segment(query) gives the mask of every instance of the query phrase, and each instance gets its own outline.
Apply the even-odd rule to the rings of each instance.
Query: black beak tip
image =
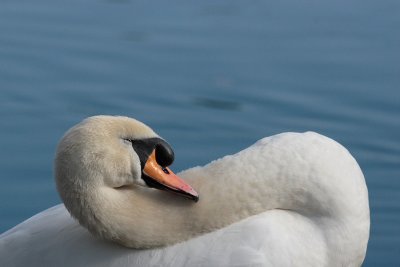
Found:
[[[199,200],[199,196],[194,196],[193,195],[192,200],[197,203]]]

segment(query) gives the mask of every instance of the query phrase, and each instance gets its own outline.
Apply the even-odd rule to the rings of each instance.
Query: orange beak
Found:
[[[153,180],[153,186],[159,189],[171,191],[193,200],[196,202],[198,201],[199,197],[198,193],[188,184],[183,180],[175,174],[167,167],[163,167],[158,164],[156,160],[155,153],[154,149],[152,153],[148,158],[143,169],[143,173],[147,176]]]

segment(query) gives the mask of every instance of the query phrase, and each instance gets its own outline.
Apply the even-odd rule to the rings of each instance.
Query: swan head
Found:
[[[56,154],[55,163],[55,178],[58,191],[67,209],[81,224],[97,235],[111,239],[121,239],[114,231],[118,227],[115,222],[111,228],[106,226],[114,219],[128,215],[119,211],[127,209],[138,203],[130,203],[125,208],[123,203],[140,199],[152,198],[157,195],[156,189],[170,191],[197,202],[199,197],[196,191],[188,184],[172,172],[168,167],[174,161],[174,153],[170,145],[156,134],[150,127],[134,119],[116,116],[95,116],[86,119],[80,123],[68,130],[59,143]],[[129,216],[136,217],[141,216],[132,212]],[[137,194],[140,198],[128,197]]]

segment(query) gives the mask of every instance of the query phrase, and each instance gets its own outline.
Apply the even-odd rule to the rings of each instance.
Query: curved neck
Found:
[[[345,149],[332,140],[311,134],[299,135],[293,134],[261,140],[255,145],[234,155],[225,157],[202,167],[193,168],[178,174],[196,189],[200,196],[199,202],[195,203],[170,193],[138,187],[118,190],[105,188],[97,205],[104,207],[96,213],[106,230],[103,236],[128,246],[138,248],[162,246],[186,240],[197,235],[218,229],[250,216],[274,209],[292,210],[310,218],[325,218],[332,222],[346,224],[346,234],[355,231],[356,224],[369,216],[367,209],[368,204],[366,188],[362,174],[355,161]]]

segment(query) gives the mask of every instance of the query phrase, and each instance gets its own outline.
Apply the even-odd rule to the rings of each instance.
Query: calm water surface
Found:
[[[175,170],[201,165],[219,157],[241,150],[262,137],[285,131],[300,131],[313,130],[332,137],[346,146],[360,163],[369,186],[372,225],[370,241],[365,266],[400,266],[400,15],[400,1],[364,1],[206,1],[52,0],[22,1],[2,1],[0,7],[0,233],[40,211],[60,202],[54,186],[52,166],[55,147],[62,134],[71,126],[88,116],[98,114],[120,114],[138,118],[154,128],[174,146],[176,155]]]

